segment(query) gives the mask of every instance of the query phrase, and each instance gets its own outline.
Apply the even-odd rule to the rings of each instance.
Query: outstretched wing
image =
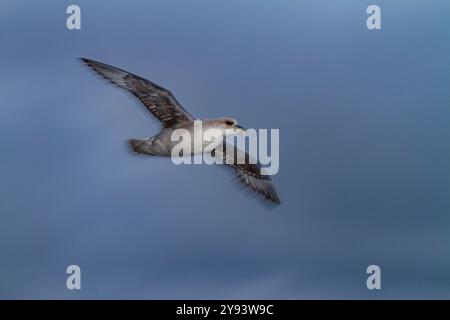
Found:
[[[150,81],[115,67],[99,62],[85,58],[81,58],[81,60],[106,79],[118,86],[127,90],[137,97],[156,118],[161,121],[163,127],[170,127],[181,122],[193,121],[194,119],[181,105],[175,98],[170,91]]]
[[[275,187],[272,183],[270,176],[261,174],[262,166],[254,161],[250,162],[251,156],[246,152],[239,149],[228,144],[224,143],[223,147],[221,146],[212,151],[212,156],[219,158],[226,164],[235,169],[237,175],[244,184],[263,196],[270,201],[278,204],[282,203]],[[234,148],[234,152],[230,151]]]

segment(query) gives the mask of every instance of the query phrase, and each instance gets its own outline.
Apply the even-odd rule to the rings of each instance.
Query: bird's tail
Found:
[[[159,155],[155,151],[153,147],[153,138],[148,138],[150,139],[129,139],[128,142],[131,149],[133,151],[140,154],[155,155]]]

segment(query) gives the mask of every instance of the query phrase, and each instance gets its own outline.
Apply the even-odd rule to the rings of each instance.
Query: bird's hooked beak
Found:
[[[247,134],[246,133],[246,130],[241,126],[237,124],[235,126],[235,130],[238,134],[243,135]]]

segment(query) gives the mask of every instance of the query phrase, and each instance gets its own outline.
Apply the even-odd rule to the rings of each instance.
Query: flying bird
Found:
[[[119,87],[128,91],[140,100],[144,105],[162,125],[161,131],[153,137],[142,139],[130,139],[129,144],[132,150],[137,153],[153,156],[171,156],[172,149],[177,142],[171,141],[171,133],[177,129],[185,129],[192,133],[193,131],[195,118],[185,110],[170,91],[150,81],[131,73],[109,65],[86,58],[81,58],[82,61],[103,77]],[[239,178],[244,184],[263,196],[268,200],[277,204],[281,203],[280,199],[275,187],[272,183],[270,176],[261,174],[261,165],[250,161],[238,162],[229,158],[235,155],[244,159],[250,159],[248,153],[226,143],[225,138],[228,133],[245,133],[245,129],[239,125],[237,121],[229,116],[213,119],[202,119],[203,130],[215,129],[222,133],[224,139],[220,145],[211,151],[211,155],[224,160],[225,164],[233,168]],[[193,150],[202,150],[201,153],[205,152],[204,148],[197,149],[194,146]],[[234,147],[234,154],[226,151]],[[192,150],[192,155],[197,154]]]

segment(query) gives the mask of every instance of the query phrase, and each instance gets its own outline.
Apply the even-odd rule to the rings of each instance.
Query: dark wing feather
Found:
[[[275,187],[271,181],[271,176],[261,174],[261,165],[257,163],[250,163],[250,155],[246,152],[234,147],[234,156],[232,152],[227,152],[227,148],[229,151],[233,146],[225,144],[223,149],[221,146],[213,151],[212,155],[219,158],[226,164],[235,169],[237,175],[244,184],[263,196],[268,200],[278,204],[282,203]]]
[[[187,122],[195,120],[181,105],[175,98],[170,91],[150,81],[128,72],[112,66],[99,62],[85,58],[80,59],[106,79],[118,86],[127,90],[137,97],[156,118],[162,122],[163,127],[170,127],[181,122]]]

